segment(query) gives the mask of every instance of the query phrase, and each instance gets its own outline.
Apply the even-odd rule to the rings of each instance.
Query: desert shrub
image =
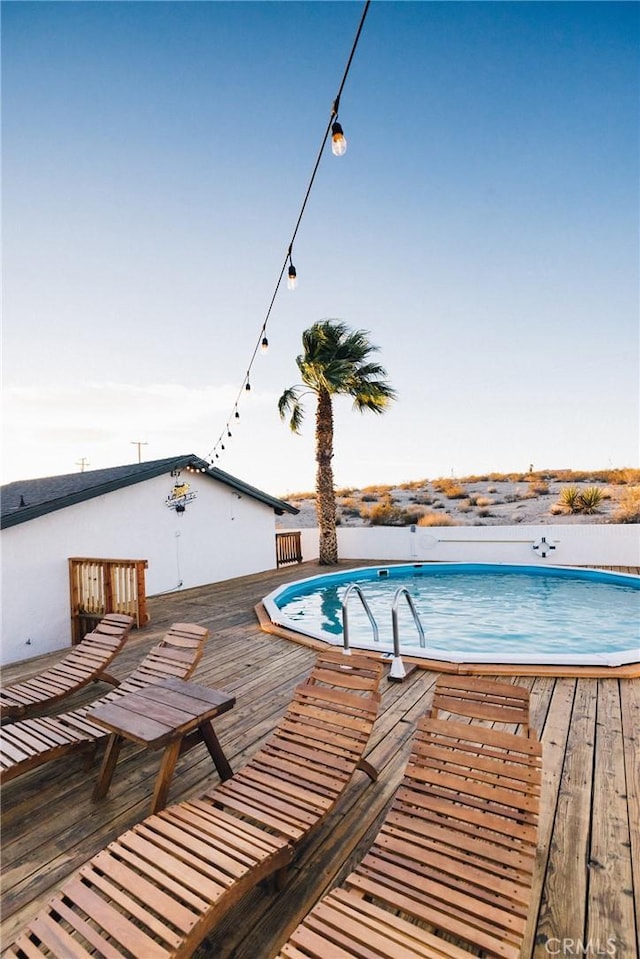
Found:
[[[449,499],[459,499],[464,498],[468,495],[466,489],[455,481],[450,479],[449,481],[445,481],[441,484],[440,491]]]
[[[342,502],[338,505],[345,511],[354,509],[359,513],[357,502],[354,497],[349,496],[342,499]]]
[[[348,487],[339,489],[335,493],[336,497],[347,497],[351,495],[356,492],[356,488],[352,487]]]
[[[361,496],[362,503],[377,502],[377,497],[371,494],[367,493]]]
[[[581,509],[580,491],[578,487],[573,485],[562,488],[560,492],[558,501],[559,505],[563,507],[571,513],[578,513]]]
[[[411,497],[411,501],[417,504],[426,505],[431,505],[434,501],[434,497],[427,493],[421,493]]]
[[[530,484],[530,491],[537,495],[546,495],[550,492],[549,488],[549,484],[545,481],[537,480],[533,480]]]
[[[478,516],[484,518],[489,517],[493,515],[489,509],[487,508],[483,508],[478,510]]]
[[[552,515],[560,515],[566,513],[566,508],[557,502],[550,507],[549,512]]]
[[[640,485],[630,487],[621,495],[616,512],[612,515],[612,520],[617,523],[640,523]]]
[[[363,488],[362,492],[376,494],[376,499],[386,494],[388,494],[392,487],[388,485],[370,485]]]
[[[497,493],[497,487],[493,486],[487,488],[487,492],[491,494],[493,494]]]
[[[520,497],[516,494],[505,494],[504,499],[505,503],[513,503],[518,501]]]
[[[487,507],[493,504],[493,500],[489,498],[480,496],[477,498],[476,505],[482,508]]]
[[[447,514],[441,515],[430,512],[426,512],[419,520],[417,525],[422,527],[445,526],[454,526],[458,524]]]
[[[602,501],[603,497],[602,490],[598,487],[592,486],[586,488],[579,493],[579,505],[580,511],[587,513],[594,513]]]
[[[350,507],[343,506],[339,508],[339,514],[345,517],[359,517],[361,514],[360,509],[356,507]]]
[[[388,503],[379,503],[368,511],[367,519],[372,526],[380,525],[385,526],[403,526],[417,524],[421,517],[420,512],[410,510]]]

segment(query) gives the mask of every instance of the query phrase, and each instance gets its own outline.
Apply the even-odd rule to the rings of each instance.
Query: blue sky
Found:
[[[627,2],[373,2],[370,8],[339,108],[350,149],[342,159],[324,154],[294,248],[299,289],[278,292],[267,330],[271,350],[257,357],[219,466],[280,496],[313,487],[313,407],[309,408],[303,437],[293,437],[279,419],[275,403],[282,390],[296,381],[301,332],[318,319],[337,317],[369,332],[400,398],[384,417],[357,415],[346,400],[336,401],[335,479],[338,486],[390,483],[444,475],[549,468],[606,468],[638,465],[638,6]],[[93,469],[135,461],[139,439],[146,459],[185,453],[208,454],[230,417],[271,298],[364,6],[353,2],[9,2],[2,4],[4,308],[3,341],[3,481],[75,470],[83,456]]]

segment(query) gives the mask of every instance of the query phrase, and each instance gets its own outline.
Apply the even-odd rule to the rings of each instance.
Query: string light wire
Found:
[[[242,382],[226,424],[206,458],[213,463],[214,458],[218,458],[217,449],[221,447],[224,436],[229,434],[229,420],[234,416],[239,419],[238,404],[244,392],[250,390],[249,380],[251,369],[265,339],[267,326],[286,270],[291,261],[292,250],[308,203],[327,140],[337,119],[341,97],[359,41],[371,0],[365,0],[363,11],[338,91],[332,105],[331,112],[314,165],[294,229],[275,286],[267,311],[247,367],[247,372]]]

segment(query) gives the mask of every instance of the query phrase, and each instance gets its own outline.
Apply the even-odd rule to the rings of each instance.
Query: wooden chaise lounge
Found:
[[[0,732],[0,783],[5,783],[30,770],[76,749],[84,749],[90,754],[94,753],[98,742],[108,735],[107,730],[91,721],[91,709],[99,703],[115,702],[124,695],[172,676],[187,679],[194,671],[201,657],[209,630],[198,625],[178,623],[173,625],[160,642],[152,648],[134,672],[113,690],[93,703],[75,710],[53,716],[20,720],[2,728]]]
[[[174,805],[132,827],[80,869],[33,919],[4,955],[5,959],[34,959],[45,956],[63,959],[96,956],[112,959],[165,959],[189,956],[230,907],[265,877],[278,873],[292,860],[297,844],[332,810],[358,767],[374,775],[362,758],[378,711],[381,665],[370,658],[333,652],[321,653],[308,680],[297,687],[290,705],[265,745],[233,777],[198,798]]]
[[[451,675],[441,674],[436,681],[430,714],[432,718],[438,717],[441,712],[492,722],[518,725],[521,733],[526,736],[536,736],[530,725],[530,697],[529,690],[519,685],[484,679],[477,676]]]
[[[91,632],[60,662],[46,670],[26,680],[0,689],[0,719],[18,718],[35,712],[69,696],[91,682],[102,681],[118,686],[118,681],[106,671],[114,658],[124,645],[134,622],[133,616],[112,613],[104,616]]]
[[[536,851],[541,775],[541,747],[537,740],[481,726],[425,717],[419,722],[405,776],[382,827],[366,857],[341,885],[324,896],[303,920],[280,951],[278,959],[469,959],[470,951],[498,959],[518,959],[526,929]]]

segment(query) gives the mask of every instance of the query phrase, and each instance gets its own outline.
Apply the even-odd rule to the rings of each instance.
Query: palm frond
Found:
[[[292,387],[285,390],[278,401],[278,409],[280,418],[284,420],[289,415],[289,426],[292,432],[299,433],[304,417],[304,410],[301,404],[301,400],[302,394],[299,387]]]

